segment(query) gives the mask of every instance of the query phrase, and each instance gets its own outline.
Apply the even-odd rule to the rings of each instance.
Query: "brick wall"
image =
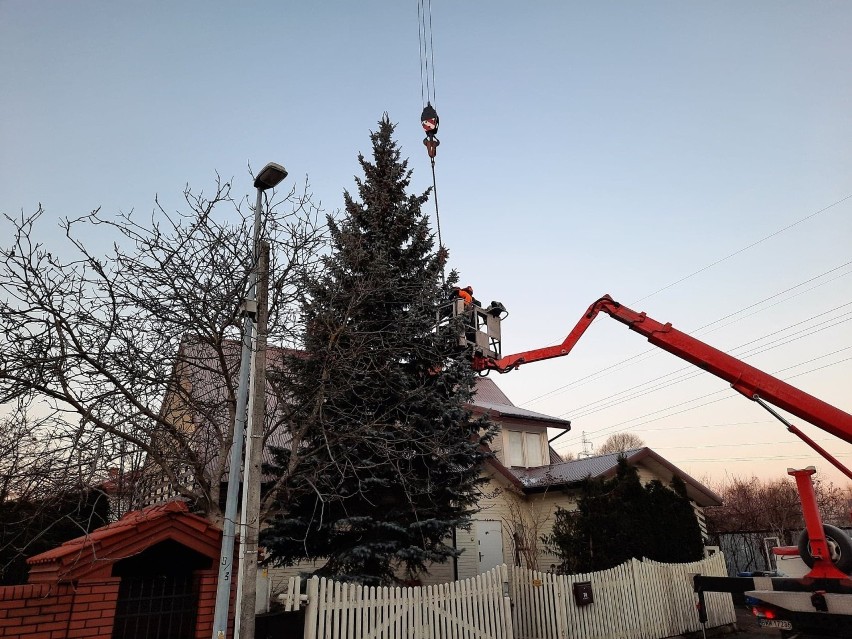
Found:
[[[111,639],[120,578],[110,578],[87,581],[80,581],[75,584],[34,584],[0,587],[0,639]],[[195,636],[199,639],[208,639],[212,633],[218,573],[214,570],[201,570],[196,573],[199,577],[198,610]],[[229,636],[232,632],[235,612],[235,584],[232,585],[228,630]]]
[[[82,638],[107,639],[111,637],[120,578],[92,581],[81,581],[75,584],[62,583],[58,585],[34,584],[0,587],[0,637],[11,639],[72,639]]]
[[[195,573],[199,577],[198,596],[198,611],[196,621],[195,638],[200,639],[208,639],[212,634],[213,628],[218,578],[218,569],[200,570]],[[227,636],[232,636],[235,616],[236,580],[232,580],[230,598]],[[235,561],[234,573],[236,574],[237,566]]]

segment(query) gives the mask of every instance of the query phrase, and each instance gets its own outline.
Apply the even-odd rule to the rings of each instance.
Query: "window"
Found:
[[[542,453],[541,437],[539,433],[524,433],[525,453],[526,466],[540,466],[545,464]]]
[[[522,437],[523,433],[516,431],[508,431],[508,442],[507,461],[509,466],[525,466],[524,460],[523,441]]]
[[[547,462],[543,452],[542,439],[541,434],[537,433],[514,431],[507,431],[506,452],[506,459],[508,466],[523,467],[532,467],[545,465]]]

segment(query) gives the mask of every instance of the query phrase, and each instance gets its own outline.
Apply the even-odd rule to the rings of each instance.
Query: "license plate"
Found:
[[[772,628],[776,628],[786,630],[792,630],[792,626],[791,622],[784,620],[771,619],[761,618],[757,619],[759,627]]]

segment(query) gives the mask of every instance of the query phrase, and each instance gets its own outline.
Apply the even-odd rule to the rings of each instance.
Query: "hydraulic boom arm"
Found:
[[[483,371],[494,370],[503,373],[513,370],[524,364],[567,355],[599,313],[603,312],[647,338],[649,342],[693,364],[730,383],[735,390],[752,400],[764,400],[797,416],[847,442],[852,443],[852,415],[841,410],[672,327],[670,323],[663,324],[623,306],[606,295],[591,305],[588,310],[561,344],[497,358],[474,355],[473,365],[476,370]]]

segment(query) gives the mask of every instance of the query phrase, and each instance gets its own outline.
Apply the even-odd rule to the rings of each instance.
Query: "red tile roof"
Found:
[[[206,519],[188,512],[186,503],[179,501],[171,501],[128,513],[119,520],[80,537],[70,540],[55,548],[30,558],[27,562],[30,566],[30,583],[73,579],[91,575],[108,576],[113,564],[168,539],[173,540],[195,551],[214,559],[218,558],[221,541],[221,530]]]

